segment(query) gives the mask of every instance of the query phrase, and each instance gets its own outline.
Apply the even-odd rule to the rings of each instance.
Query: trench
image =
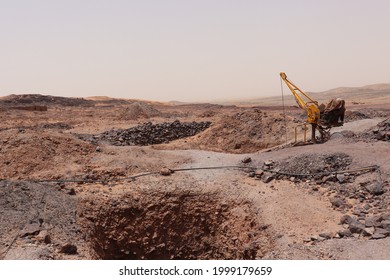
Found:
[[[258,259],[271,250],[274,246],[272,237],[265,228],[247,201],[227,201],[221,198],[218,193],[210,193],[206,194],[186,191],[174,192],[157,191],[142,194],[140,200],[125,194],[121,199],[121,203],[112,208],[108,202],[96,212],[89,212],[91,221],[90,240],[91,248],[95,253],[97,259],[127,259],[132,260],[147,259],[151,260],[158,259]]]

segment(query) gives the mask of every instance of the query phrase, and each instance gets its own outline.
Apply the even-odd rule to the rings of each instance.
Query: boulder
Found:
[[[275,180],[275,175],[273,173],[267,172],[262,176],[262,180],[264,183],[268,183],[271,182],[274,178]]]
[[[382,239],[386,237],[386,236],[382,234],[374,233],[371,237],[371,239]]]
[[[340,198],[334,197],[335,198],[331,198],[330,201],[333,207],[339,208],[343,208],[345,205],[345,201]]]
[[[347,215],[345,215],[341,217],[340,220],[340,224],[349,224],[354,220],[351,216]]]
[[[264,173],[262,170],[257,170],[255,171],[255,175],[257,178],[261,178]]]
[[[345,175],[343,174],[337,174],[336,177],[339,183],[344,183],[345,181]]]
[[[365,226],[361,223],[357,221],[352,221],[349,225],[349,231],[352,233],[359,233],[359,234],[363,232],[365,230]]]
[[[373,235],[375,231],[374,227],[366,227],[364,231],[363,230],[363,235],[367,236],[371,236]]]
[[[374,182],[374,183],[367,185],[366,188],[369,193],[373,195],[382,195],[384,192],[383,185],[378,182]]]
[[[40,232],[41,228],[39,223],[28,223],[30,224],[26,224],[24,228],[22,229],[20,233],[20,237],[24,237],[29,236],[36,235]]]
[[[60,248],[59,252],[62,253],[72,255],[77,254],[77,246],[76,246],[72,244],[68,243],[64,245]]]
[[[332,233],[326,232],[322,232],[324,233],[320,233],[319,236],[325,239],[331,239],[334,235]]]
[[[240,161],[243,163],[250,163],[252,161],[251,157],[246,157]]]
[[[51,239],[50,235],[49,235],[47,230],[42,230],[36,237],[37,240],[44,243],[48,244],[51,243]]]
[[[372,216],[370,217],[366,217],[365,220],[365,226],[367,227],[371,227],[380,225],[380,222],[378,221],[379,217],[377,216]]]
[[[390,235],[390,231],[386,229],[380,228],[376,228],[375,230],[375,234],[381,234],[385,236],[389,236]]]
[[[347,229],[343,230],[338,231],[338,234],[341,238],[346,237],[351,237],[352,235],[352,233]]]
[[[160,175],[164,176],[168,176],[172,174],[173,172],[171,169],[167,168],[162,168],[160,171]]]

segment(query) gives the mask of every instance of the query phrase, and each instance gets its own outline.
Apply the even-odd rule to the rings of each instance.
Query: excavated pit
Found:
[[[91,221],[90,242],[97,259],[258,259],[273,248],[273,240],[266,225],[262,224],[248,201],[230,201],[222,200],[217,193],[198,193],[190,191],[172,192],[155,191],[135,196],[128,194],[120,198],[120,202],[114,199],[91,211],[84,215]]]

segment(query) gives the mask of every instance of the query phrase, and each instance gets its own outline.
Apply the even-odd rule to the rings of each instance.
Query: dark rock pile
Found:
[[[381,214],[379,215],[375,215],[357,219],[356,217],[345,215],[341,217],[340,224],[344,225],[345,229],[338,232],[339,237],[350,237],[354,235],[352,234],[357,234],[362,235],[368,237],[372,239],[379,239],[384,238],[390,236],[390,214]]]
[[[278,162],[268,166],[277,171],[282,173],[279,179],[285,179],[295,175],[287,175],[288,174],[302,174],[302,176],[294,176],[298,179],[302,177],[306,178],[308,177],[303,175],[311,175],[316,179],[322,179],[330,174],[324,174],[322,173],[331,172],[342,171],[346,169],[350,165],[352,161],[351,157],[346,154],[342,153],[335,153],[331,154],[322,155],[314,154],[304,154],[300,156],[296,157],[288,158],[283,161]],[[342,180],[341,175],[339,179]],[[286,175],[283,175],[284,172]]]
[[[355,139],[366,142],[381,141],[390,141],[390,118],[388,118],[383,121],[379,123],[375,126],[367,130],[362,133],[355,135]]]
[[[300,156],[291,158],[278,163],[277,166],[282,172],[290,173],[309,174],[325,172],[331,172],[343,170],[347,168],[351,163],[352,159],[349,155],[342,153],[334,153],[332,154],[319,155],[313,154],[304,154]]]
[[[288,158],[282,161],[276,162],[271,160],[265,161],[261,169],[257,170],[258,171],[249,170],[249,177],[255,177],[263,180],[263,182],[268,183],[274,179],[285,180],[289,180],[294,182],[305,181],[314,179],[316,183],[321,184],[332,181],[342,183],[353,180],[353,175],[345,173],[332,174],[329,172],[341,172],[346,169],[350,165],[352,161],[351,157],[343,153],[336,153],[332,154],[323,155],[313,154],[304,154],[300,156]]]
[[[372,133],[375,138],[375,139],[385,141],[390,141],[390,118],[379,123],[372,131]]]
[[[285,161],[275,162],[271,160],[265,161],[261,169],[260,169],[255,172],[250,169],[249,176],[251,177],[255,177],[262,180],[264,183],[268,183],[275,179],[282,180],[289,180],[295,182],[305,181],[309,179],[314,179],[316,183],[321,184],[332,181],[341,183],[345,183],[349,180],[353,180],[353,175],[345,173],[331,174],[331,172],[339,172],[347,169],[353,160],[349,155],[342,153],[334,153],[332,154],[323,155],[313,154],[304,154],[300,156],[288,158]]]
[[[153,124],[149,122],[127,129],[112,130],[102,133],[99,138],[107,141],[113,145],[120,146],[127,146],[131,145],[144,146],[156,144],[167,143],[174,140],[193,136],[201,132],[210,127],[211,122],[181,122],[177,120],[171,123],[166,123]]]

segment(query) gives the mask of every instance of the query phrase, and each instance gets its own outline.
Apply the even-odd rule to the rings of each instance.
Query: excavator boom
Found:
[[[318,106],[318,102],[312,99],[309,95],[304,92],[292,82],[288,79],[287,80],[287,76],[283,71],[282,73],[281,71],[280,76],[289,88],[294,96],[300,108],[306,110],[308,106],[308,103],[312,103]],[[301,96],[301,95],[305,96],[309,101],[310,102],[305,102]]]
[[[308,122],[314,125],[318,124],[320,120],[320,110],[318,106],[318,102],[312,99],[309,95],[304,92],[287,78],[287,76],[284,72],[280,72],[280,76],[282,79],[286,84],[294,96],[296,101],[300,108],[301,108],[306,111],[307,111],[308,118]],[[305,97],[309,100],[306,103],[303,97]]]

